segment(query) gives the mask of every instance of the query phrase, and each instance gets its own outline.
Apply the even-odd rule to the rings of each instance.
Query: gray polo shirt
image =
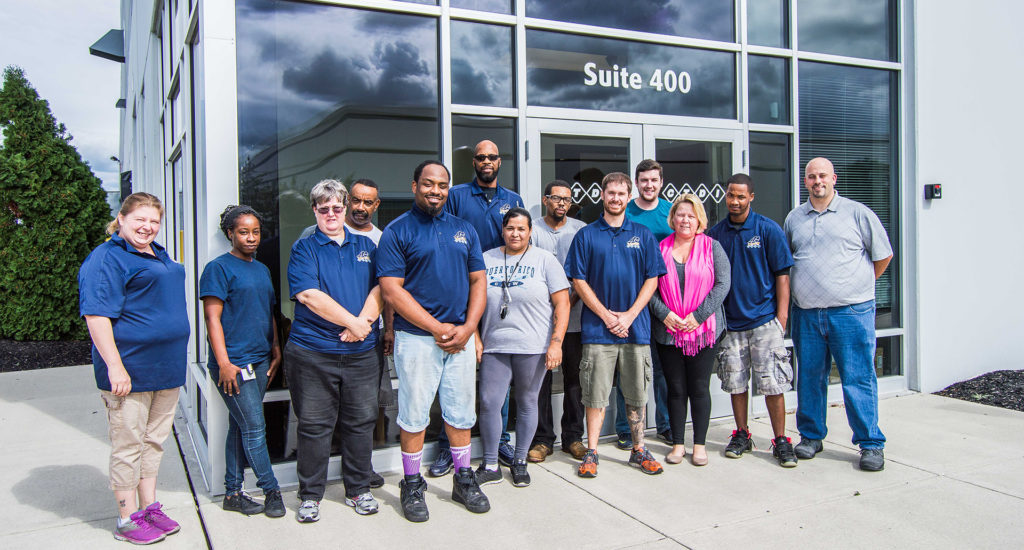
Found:
[[[564,225],[556,230],[549,227],[543,218],[537,218],[533,223],[531,238],[532,244],[554,254],[560,264],[564,264],[574,237],[579,230],[587,225],[583,222],[574,218],[567,217]],[[567,332],[581,332],[581,320],[582,300],[578,300],[571,310]]]
[[[813,209],[809,201],[791,211],[784,222],[784,230],[793,253],[794,264],[790,274],[792,295],[795,305],[804,309],[834,307],[861,303],[875,298],[875,281],[873,261],[885,259],[893,253],[885,230],[876,214],[861,203],[836,195],[826,209],[820,213]]]

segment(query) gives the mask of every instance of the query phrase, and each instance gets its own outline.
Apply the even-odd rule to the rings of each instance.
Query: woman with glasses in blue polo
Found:
[[[267,448],[263,410],[263,399],[268,385],[275,375],[282,361],[273,310],[276,299],[268,267],[253,258],[261,241],[261,219],[250,206],[227,206],[221,217],[221,229],[231,243],[232,249],[208,263],[200,279],[200,294],[203,304],[210,347],[208,367],[229,412],[229,423],[225,451],[225,490],[223,509],[249,515],[263,513],[271,517],[283,517],[286,512]],[[263,503],[257,502],[242,490],[245,463],[251,466],[265,497]]]

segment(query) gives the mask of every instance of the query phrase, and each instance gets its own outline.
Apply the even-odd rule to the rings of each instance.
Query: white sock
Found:
[[[485,468],[490,471],[498,471],[499,467],[497,463],[493,464],[489,464],[485,465]]]

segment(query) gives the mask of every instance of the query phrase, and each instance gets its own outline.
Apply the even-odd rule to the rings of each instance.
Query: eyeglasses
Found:
[[[564,197],[552,195],[545,195],[545,198],[556,204],[570,204],[572,200],[571,197]]]
[[[482,162],[488,160],[493,162],[499,160],[501,157],[497,154],[480,154],[473,157],[477,162]]]
[[[321,215],[325,216],[333,211],[334,214],[339,216],[343,214],[345,210],[345,207],[340,205],[336,205],[329,207],[319,207],[315,210]]]

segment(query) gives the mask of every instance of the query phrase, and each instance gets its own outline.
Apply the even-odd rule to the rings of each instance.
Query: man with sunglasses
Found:
[[[476,175],[473,181],[452,187],[443,211],[469,222],[477,232],[482,252],[504,245],[501,219],[512,208],[525,206],[520,195],[499,185],[498,176],[501,164],[501,157],[497,146],[493,141],[485,140],[478,143],[474,148],[473,164]],[[429,471],[435,477],[446,475],[453,468],[449,452],[444,452],[449,444],[443,430],[438,439],[439,452]],[[499,461],[507,467],[511,467],[515,451],[509,443],[510,435],[503,431],[499,448]],[[508,397],[502,410],[503,430],[508,425]]]
[[[579,365],[582,351],[580,318],[582,303],[574,292],[570,292],[571,309],[568,328],[562,343],[563,407],[561,422],[561,449],[581,461],[588,448],[581,442],[584,426],[584,410],[579,375]],[[564,265],[574,237],[586,224],[580,220],[569,216],[568,211],[573,206],[570,184],[561,180],[554,180],[546,185],[542,202],[546,211],[541,223],[535,223],[532,235],[533,244],[554,254],[560,263]],[[527,457],[530,462],[542,462],[552,453],[555,439],[551,398],[552,373],[548,370],[538,397],[538,426]]]

